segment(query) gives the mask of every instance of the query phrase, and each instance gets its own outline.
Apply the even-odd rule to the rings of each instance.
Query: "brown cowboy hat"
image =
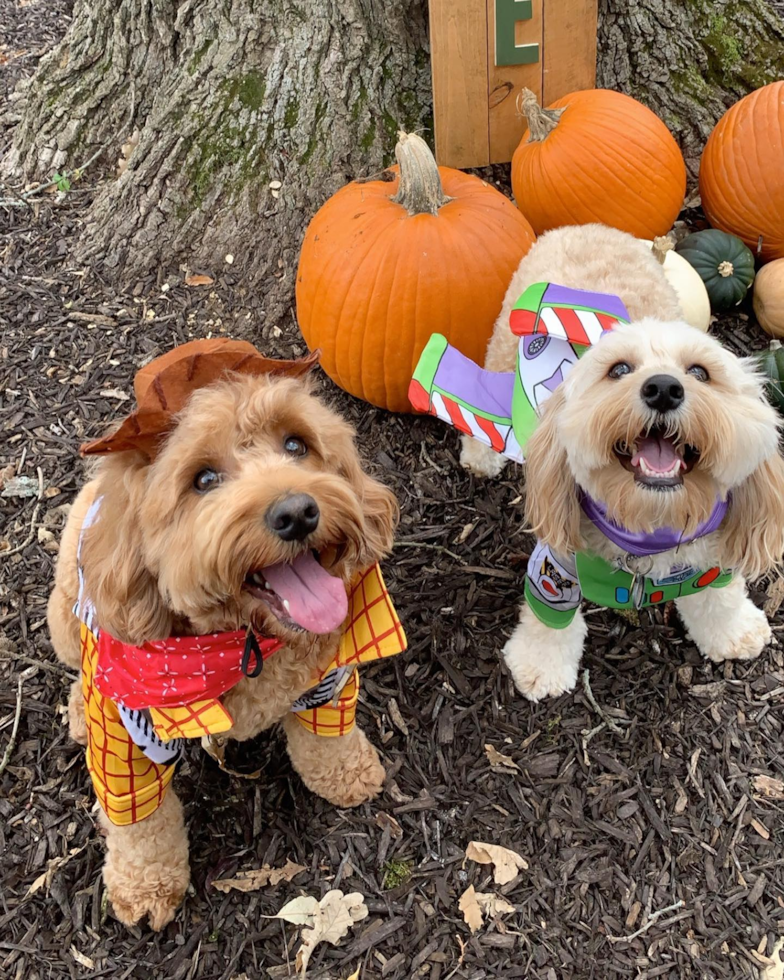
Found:
[[[173,427],[176,414],[181,411],[194,391],[218,381],[228,372],[257,376],[272,374],[298,377],[307,373],[318,363],[320,351],[295,360],[278,360],[264,357],[248,342],[216,338],[193,341],[175,348],[152,361],[136,373],[134,381],[137,408],[113,432],[79,447],[82,456],[137,450],[152,459],[163,436]]]

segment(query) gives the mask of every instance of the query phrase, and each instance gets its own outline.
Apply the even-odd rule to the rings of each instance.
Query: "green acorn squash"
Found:
[[[780,413],[784,415],[784,348],[779,341],[773,340],[769,349],[753,355],[767,381],[765,388],[768,399],[771,403]]]
[[[753,254],[739,238],[716,229],[709,229],[691,234],[676,246],[676,251],[692,265],[701,277],[706,287],[713,312],[724,312],[739,304],[745,296],[754,278],[755,272]]]

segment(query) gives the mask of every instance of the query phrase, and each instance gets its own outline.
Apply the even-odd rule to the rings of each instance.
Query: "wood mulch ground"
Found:
[[[299,942],[297,928],[266,917],[299,893],[319,896],[334,887],[363,893],[371,914],[336,947],[320,945],[309,969],[310,977],[414,978],[535,978],[539,980],[759,977],[754,950],[770,952],[784,928],[784,791],[781,747],[784,658],[776,645],[753,664],[710,665],[702,661],[672,609],[656,609],[640,627],[606,611],[592,611],[586,662],[597,710],[581,684],[574,693],[534,707],[516,695],[498,654],[514,625],[531,537],[522,530],[521,475],[511,467],[503,480],[479,483],[459,468],[457,434],[431,419],[389,416],[341,394],[324,378],[322,391],[355,423],[368,463],[397,491],[403,511],[398,545],[384,569],[410,639],[409,653],[365,671],[360,721],[384,754],[390,778],[378,802],[340,812],[306,791],[290,767],[281,739],[272,733],[233,750],[231,765],[240,771],[262,770],[257,780],[228,777],[195,746],[177,776],[191,837],[193,885],[175,921],[161,933],[121,927],[107,907],[100,875],[103,850],[82,752],[68,738],[63,711],[71,675],[54,660],[44,617],[60,527],[83,477],[77,444],[126,411],[134,370],[170,345],[214,333],[249,338],[274,355],[303,351],[293,320],[256,333],[263,297],[248,294],[231,268],[199,270],[215,277],[212,287],[187,288],[181,272],[112,287],[68,259],[90,198],[88,176],[84,192],[43,207],[37,217],[21,210],[0,214],[0,403],[2,480],[26,476],[32,495],[0,497],[0,560],[0,774],[0,977],[213,980],[286,976]],[[288,858],[307,867],[294,881],[255,892],[220,894],[212,879]],[[20,25],[21,5],[0,0],[0,19],[18,31],[9,48],[36,50],[23,31],[51,40],[65,26],[67,3],[35,4],[38,19]],[[487,868],[464,859],[470,840],[502,844],[522,854],[530,866],[504,887],[495,887]],[[467,887],[500,893],[515,909],[471,935],[456,904]],[[716,330],[737,351],[764,347],[762,331],[743,313],[720,321]],[[488,746],[512,760],[491,764]],[[771,590],[764,581],[753,592],[760,603]],[[781,637],[784,619],[776,612],[773,626]]]

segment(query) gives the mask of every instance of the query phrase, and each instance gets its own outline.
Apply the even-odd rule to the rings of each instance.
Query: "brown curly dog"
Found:
[[[88,743],[91,687],[84,679],[85,628],[78,615],[80,601],[89,596],[101,632],[136,650],[153,641],[210,635],[253,628],[259,636],[283,641],[256,676],[245,675],[218,699],[232,726],[221,734],[243,741],[282,721],[292,763],[308,788],[338,806],[353,806],[376,796],[385,776],[376,750],[354,724],[342,735],[326,738],[305,727],[290,710],[335,659],[347,610],[337,599],[361,571],[373,566],[391,549],[398,508],[392,493],[362,471],[351,427],[315,397],[306,378],[223,374],[220,379],[190,393],[152,454],[130,448],[105,457],[75,501],[63,535],[48,619],[56,654],[70,667],[83,667],[83,679],[73,684],[69,705],[70,732],[79,743]],[[108,838],[104,877],[118,919],[133,925],[145,915],[157,930],[172,919],[189,883],[188,844],[181,803],[168,785],[166,767],[161,767],[161,794],[144,819],[116,823],[102,811],[99,818]],[[104,730],[87,751],[95,782],[97,758],[112,742]],[[128,740],[136,772],[159,770]]]

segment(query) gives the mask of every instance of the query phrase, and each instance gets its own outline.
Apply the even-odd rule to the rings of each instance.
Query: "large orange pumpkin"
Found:
[[[784,81],[777,81],[753,92],[732,106],[720,120],[708,139],[701,161],[699,183],[703,209],[712,226],[740,238],[753,253],[765,261],[784,257]]]
[[[352,182],[329,199],[311,220],[302,247],[296,285],[297,317],[308,347],[322,349],[322,368],[342,389],[373,404],[394,411],[412,411],[407,394],[412,373],[431,334],[441,333],[466,356],[481,363],[513,271],[536,238],[529,224],[509,200],[482,180],[450,168],[438,167],[426,143],[417,135],[400,133],[394,181]]]
[[[680,149],[664,123],[650,110],[627,95],[602,89],[573,92],[542,110],[531,90],[523,90],[521,105],[529,124],[512,160],[512,186],[517,203],[537,234],[566,225],[599,222],[648,240],[668,233],[682,206],[686,187],[686,168]]]

